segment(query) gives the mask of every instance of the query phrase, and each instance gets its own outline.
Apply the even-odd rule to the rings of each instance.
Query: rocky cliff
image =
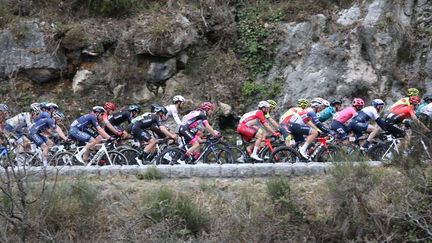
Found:
[[[301,97],[312,98],[317,96],[342,98],[347,102],[356,95],[367,100],[376,97],[384,98],[389,102],[400,97],[407,86],[420,88],[424,93],[432,91],[432,55],[430,38],[432,34],[432,2],[425,0],[326,1],[322,0],[279,2],[275,1],[221,1],[211,0],[195,2],[181,1],[150,1],[146,4],[137,5],[137,1],[115,1],[108,6],[102,1],[77,0],[62,2],[0,0],[0,67],[1,93],[5,101],[19,107],[33,101],[49,99],[66,105],[66,110],[87,110],[91,104],[111,99],[122,104],[133,102],[145,104],[156,101],[167,102],[172,95],[181,94],[189,98],[192,105],[203,100],[225,103],[225,115],[231,112],[229,106],[234,107],[233,114],[239,114],[251,108],[258,99],[273,98],[288,105]]]

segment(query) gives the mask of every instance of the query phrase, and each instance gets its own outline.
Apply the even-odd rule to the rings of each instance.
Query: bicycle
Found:
[[[335,161],[336,155],[338,150],[336,146],[328,144],[335,140],[333,136],[326,137],[317,137],[311,145],[307,148],[307,152],[309,156],[308,160],[302,156],[296,147],[289,147],[285,145],[276,148],[270,157],[270,162],[275,163],[282,163],[311,162],[311,161],[322,162]]]
[[[235,161],[233,162],[242,163],[256,163],[257,161],[250,157],[250,153],[247,149],[248,145],[256,141],[251,141],[247,142],[242,138],[237,140],[236,145],[232,145],[224,143],[225,147],[229,149]],[[271,153],[273,153],[276,147],[280,146],[284,143],[276,137],[271,135],[272,136],[266,136],[264,140],[264,146],[260,148],[257,153],[259,157],[263,159],[263,162],[270,158]]]
[[[147,164],[157,164],[157,160],[160,154],[167,148],[172,145],[169,141],[173,141],[173,139],[167,138],[159,138],[161,139],[156,139],[156,144],[154,152],[152,152],[146,157],[148,158],[142,158],[143,152],[144,154],[144,149],[145,145],[144,145],[137,148],[128,147],[130,148],[124,147],[122,148],[118,150],[116,150],[126,156],[130,165],[137,164],[141,166]]]
[[[191,156],[186,156],[187,146],[185,145],[178,147],[170,147],[164,150],[159,156],[157,160],[157,164],[168,164],[172,165],[177,164],[195,164],[202,160],[202,163],[212,164],[213,163],[222,164],[229,163],[233,163],[233,158],[229,150],[225,146],[221,144],[222,137],[207,137],[203,143],[200,154],[198,158],[194,158]]]

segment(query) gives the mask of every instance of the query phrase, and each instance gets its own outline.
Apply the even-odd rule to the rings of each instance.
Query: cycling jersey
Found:
[[[308,108],[304,110],[294,114],[291,118],[290,120],[290,124],[294,124],[305,125],[310,121],[314,124],[322,131],[329,133],[329,131],[318,119],[315,112],[312,108]]]
[[[425,102],[423,102],[421,103],[416,107],[415,112],[416,116],[419,116],[421,114],[421,110],[429,104]]]
[[[16,132],[21,133],[23,129],[27,127],[28,128],[30,127],[32,123],[31,120],[31,116],[30,112],[22,112],[24,113],[19,113],[19,114],[7,120],[6,119],[5,130],[9,132],[15,131],[13,132]]]
[[[172,104],[164,107],[168,110],[166,111],[168,111],[166,115],[167,117],[171,117],[174,118],[175,121],[177,125],[181,124],[181,120],[178,114],[177,108],[176,105]]]
[[[414,116],[415,116],[413,107],[409,105],[398,105],[400,106],[396,106],[391,109],[390,110],[390,114],[388,114],[387,118],[393,123],[402,123],[403,120],[410,118]]]
[[[99,127],[99,126],[96,115],[92,114],[86,114],[73,121],[71,125],[69,126],[77,128],[80,130],[82,130],[85,128],[89,126],[91,126],[96,129]]]
[[[132,134],[135,139],[146,141],[149,141],[151,137],[150,133],[148,133],[145,129],[158,128],[161,126],[161,121],[159,116],[155,114],[151,114],[147,116],[140,120],[135,123],[134,124],[131,129]]]
[[[55,129],[56,127],[55,121],[51,118],[43,118],[34,123],[33,123],[29,129],[29,139],[34,142],[37,146],[39,146],[46,142],[48,139],[44,136],[41,133],[48,130],[49,129]]]
[[[336,112],[334,108],[335,107],[330,106],[328,107],[327,107],[318,113],[317,116],[320,122],[324,122],[328,120],[333,117]]]
[[[382,129],[386,130],[387,125],[386,124],[379,116],[377,109],[373,106],[368,106],[359,111],[356,116],[354,116],[349,124],[349,128],[353,130],[355,134],[357,139],[367,130],[369,120],[373,120],[377,122],[377,123]]]
[[[266,122],[265,116],[262,110],[257,110],[246,113],[242,116],[239,122],[247,126],[256,125],[258,120],[263,126]]]
[[[410,97],[407,97],[403,98],[394,103],[389,109],[391,110],[393,108],[400,105],[410,105],[409,98]]]
[[[334,119],[342,124],[346,124],[349,120],[357,114],[357,112],[355,108],[353,107],[348,107],[339,112],[335,115]]]
[[[292,107],[280,117],[279,122],[281,124],[287,125],[289,122],[294,113],[297,113],[303,110],[302,108],[298,107]]]
[[[47,118],[51,118],[51,116],[49,112],[43,111],[44,112],[40,112],[38,116],[34,119],[34,122],[36,122],[41,119]]]
[[[420,111],[421,114],[424,114],[431,118],[432,118],[432,103],[427,104],[426,106],[422,107],[422,109]]]
[[[205,111],[195,110],[193,111],[192,111],[188,114],[184,116],[180,125],[179,132],[185,139],[187,143],[192,144],[199,139],[197,135],[198,129],[197,129],[200,124],[207,125],[209,124],[207,118]]]
[[[131,123],[132,117],[131,112],[129,111],[123,111],[121,112],[117,112],[113,114],[109,121],[113,126],[119,126],[123,123],[126,122],[129,124]]]

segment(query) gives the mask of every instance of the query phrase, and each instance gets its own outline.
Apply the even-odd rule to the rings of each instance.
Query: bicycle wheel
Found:
[[[389,141],[382,143],[378,143],[370,148],[367,153],[370,158],[375,161],[390,160],[393,158],[393,149],[391,149],[392,142],[390,141]]]
[[[226,146],[226,150],[227,148],[229,150],[231,154],[233,159],[233,163],[245,163],[248,161],[248,157],[244,151],[243,152],[242,148],[235,146]]]
[[[117,165],[128,165],[128,160],[124,154],[114,151],[109,151],[108,154],[112,164]],[[102,157],[104,157],[103,155]]]
[[[27,167],[42,166],[43,164],[43,163],[37,154],[35,154],[27,152],[22,152],[24,153],[20,153],[20,160],[18,161],[16,161],[22,165],[29,166]]]
[[[327,148],[321,150],[316,157],[317,158],[316,161],[319,162],[334,162],[337,160],[338,148],[334,146],[327,146]]]
[[[228,164],[234,163],[234,159],[231,153],[230,154],[230,150],[224,147],[218,147],[214,146],[214,147],[208,149],[203,156],[203,163],[212,164],[225,164],[230,163]]]
[[[117,151],[120,153],[124,155],[128,161],[128,164],[131,165],[139,165],[138,160],[140,160],[139,156],[140,154],[140,152],[138,150],[130,148],[122,148],[124,149]],[[144,164],[142,160],[141,163],[143,163]]]
[[[272,154],[272,151],[267,147],[263,148],[259,153],[258,156],[264,160],[261,162],[267,162],[269,161]]]
[[[271,155],[269,161],[269,162],[274,163],[290,163],[301,162],[302,160],[300,156],[298,155],[297,151],[292,148],[285,146],[280,146],[282,147],[277,147]]]
[[[81,164],[77,161],[72,153],[65,151],[57,153],[51,158],[51,159],[48,164],[52,166],[60,166],[69,165],[69,166]]]
[[[184,153],[185,153],[182,149],[178,148],[170,147],[172,148],[168,148],[161,153],[156,160],[156,164],[179,164],[178,161],[184,157]]]

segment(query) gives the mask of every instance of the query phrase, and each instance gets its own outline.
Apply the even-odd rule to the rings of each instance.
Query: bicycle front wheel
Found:
[[[209,164],[229,164],[234,163],[234,159],[231,153],[230,154],[230,150],[224,147],[215,147],[208,150],[207,150],[203,156],[203,162]]]
[[[128,161],[126,157],[122,154],[118,152],[114,151],[109,151],[108,153],[108,157],[105,153],[103,156],[101,156],[97,162],[97,163],[99,166],[108,165],[128,165]]]
[[[173,148],[168,148],[163,151],[158,157],[156,160],[156,164],[171,164],[171,165],[175,164],[179,164],[179,160],[183,159],[185,151],[181,150],[183,149],[171,147]]]
[[[300,162],[302,161],[300,157],[294,149],[286,146],[280,146],[282,147],[277,147],[273,152],[270,157],[270,162],[273,163],[291,163]]]
[[[72,153],[65,151],[57,153],[50,159],[49,164],[52,166],[63,166],[67,165],[70,166],[74,165],[78,165],[79,162],[77,161]]]

